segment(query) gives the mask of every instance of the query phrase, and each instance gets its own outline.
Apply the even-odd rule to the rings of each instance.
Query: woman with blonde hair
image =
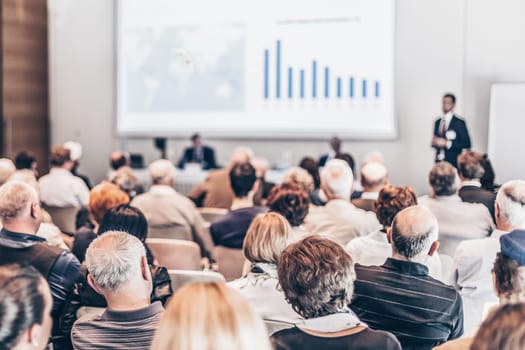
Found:
[[[293,320],[300,317],[286,301],[283,293],[277,286],[278,282],[277,271],[277,263],[282,252],[288,245],[291,235],[291,228],[286,218],[274,211],[257,216],[252,222],[247,232],[243,245],[244,255],[251,265],[249,272],[244,277],[228,283],[228,286],[240,292],[254,309],[262,318],[270,320]]]
[[[212,283],[193,283],[185,286],[178,291],[170,301],[161,321],[153,342],[152,350],[221,350],[225,349],[234,350],[271,350],[270,343],[263,322],[244,299],[236,292],[228,288],[224,284]]]

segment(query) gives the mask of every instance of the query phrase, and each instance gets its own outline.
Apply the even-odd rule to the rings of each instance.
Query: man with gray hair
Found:
[[[352,191],[353,179],[352,171],[349,166],[345,161],[338,159],[332,159],[327,162],[321,173],[321,188],[327,200],[327,204],[322,207],[313,208],[305,220],[305,228],[309,233],[323,235],[343,245],[345,245],[355,237],[362,236],[380,229],[380,225],[374,213],[365,211],[354,206],[350,201],[350,196]]]
[[[231,189],[229,175],[232,166],[237,163],[247,163],[252,161],[254,155],[253,152],[250,148],[243,146],[238,146],[233,150],[230,160],[229,166],[225,168],[216,170],[210,171],[205,181],[193,188],[189,196],[199,207],[221,208],[228,209],[231,207],[234,196],[234,194]]]
[[[0,186],[4,184],[8,179],[16,170],[16,169],[15,165],[11,159],[5,158],[0,158]]]
[[[488,210],[483,204],[463,202],[457,193],[459,182],[457,171],[450,163],[446,162],[435,163],[429,174],[429,181],[431,188],[431,195],[418,198],[418,203],[427,206],[436,217],[438,221],[440,230],[440,254],[453,256],[457,246],[461,241],[469,239],[474,239],[487,237],[494,230],[494,224],[491,216]]]
[[[514,180],[506,183],[499,189],[495,202],[496,228],[488,238],[464,241],[458,245],[454,259],[451,280],[452,285],[456,287],[462,296],[465,308],[465,327],[466,331],[478,326],[482,319],[483,308],[486,303],[497,302],[492,286],[492,269],[496,255],[500,250],[500,237],[516,229],[525,229],[525,180]]]
[[[23,182],[15,180],[11,180],[0,187],[0,219],[3,227],[0,233],[0,265],[15,264],[30,265],[36,268],[47,280],[51,290],[53,301],[52,316],[54,320],[53,337],[53,342],[58,350],[69,341],[69,337],[61,333],[59,329],[60,319],[64,305],[72,291],[78,275],[80,264],[74,255],[70,252],[47,244],[46,239],[36,236],[41,223],[41,211],[39,198],[36,189]]]
[[[180,239],[194,241],[200,245],[202,257],[210,257],[213,246],[210,234],[204,228],[204,221],[192,201],[186,197],[176,192],[174,188],[175,168],[171,162],[162,158],[150,164],[149,169],[152,185],[149,191],[137,196],[132,200],[131,204],[141,210],[144,214],[148,222],[149,237],[154,238],[165,238]]]
[[[360,197],[352,200],[352,203],[357,207],[367,211],[371,211],[375,212],[375,203],[382,188],[389,184],[388,172],[386,167],[384,164],[377,162],[370,162],[363,165],[361,169],[360,181],[363,191]]]
[[[158,301],[151,304],[150,297],[152,290],[152,279],[146,256],[146,252],[143,243],[135,237],[125,232],[109,231],[100,236],[93,241],[86,252],[86,266],[89,273],[87,277],[89,285],[105,298],[108,306],[101,316],[87,315],[77,320],[73,326],[71,337],[74,349],[149,349],[154,335],[164,310],[162,304]]]
[[[425,263],[436,251],[439,246],[438,240],[438,224],[435,216],[425,207],[418,205],[401,210],[396,216],[387,234],[388,239],[392,246],[392,256],[381,266],[364,266],[359,264],[355,266],[356,276],[354,297],[350,306],[360,319],[372,328],[391,332],[397,337],[404,349],[429,349],[443,342],[460,337],[463,333],[463,311],[461,298],[455,289],[429,276],[429,271]]]

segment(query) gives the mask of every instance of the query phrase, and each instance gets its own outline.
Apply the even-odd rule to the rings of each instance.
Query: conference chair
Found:
[[[238,249],[230,248],[222,246],[216,246],[214,249],[214,256],[216,260],[218,267],[218,271],[225,277],[226,281],[231,281],[236,279],[242,276],[243,267],[245,259],[242,249]]]
[[[180,225],[162,226],[155,226],[149,225],[148,228],[148,238],[170,239],[185,240],[192,241],[193,239],[191,229],[189,226]]]
[[[228,213],[228,209],[221,208],[203,207],[198,209],[202,217],[205,221],[210,223],[214,221],[216,219]]]
[[[226,279],[219,273],[211,271],[201,271],[183,270],[170,269],[168,272],[170,276],[173,292],[185,285],[190,283],[203,282],[211,282],[224,283]]]
[[[44,204],[41,206],[48,212],[51,217],[53,222],[62,232],[70,235],[74,235],[76,231],[75,223],[77,214],[80,208],[76,207],[64,207],[48,206]]]
[[[163,266],[168,269],[197,270],[201,270],[201,261],[200,248],[195,242],[184,240],[153,238],[147,238],[146,243],[154,256],[158,261],[160,266]]]

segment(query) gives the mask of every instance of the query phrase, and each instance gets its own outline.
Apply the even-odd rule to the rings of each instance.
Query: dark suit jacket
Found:
[[[454,114],[448,127],[447,131],[454,131],[456,135],[452,142],[450,149],[444,149],[445,156],[444,160],[450,163],[457,168],[457,156],[461,153],[463,149],[468,149],[471,147],[471,143],[470,138],[465,121]],[[437,137],[442,137],[446,138],[445,135],[440,135],[440,130],[441,118],[438,118],[434,124],[434,131],[433,135]],[[436,161],[439,161],[437,157],[439,153],[440,149],[436,148]]]
[[[329,154],[326,154],[321,156],[318,162],[318,166],[320,167],[324,167],[329,157]]]
[[[458,194],[464,202],[475,203],[480,203],[484,205],[488,208],[493,219],[495,222],[495,208],[494,210],[496,194],[492,192],[476,186],[463,186],[459,189]]]
[[[179,162],[178,167],[182,169],[186,163],[196,162],[201,164],[203,170],[214,169],[218,167],[215,160],[215,155],[214,150],[210,147],[206,146],[202,146],[202,159],[197,160],[196,148],[193,147],[189,147],[185,149],[183,156]]]

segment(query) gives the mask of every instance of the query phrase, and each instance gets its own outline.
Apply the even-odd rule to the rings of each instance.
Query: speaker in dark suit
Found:
[[[203,170],[213,169],[218,167],[215,160],[215,154],[214,150],[210,147],[203,145],[199,134],[194,134],[191,138],[192,144],[193,142],[193,147],[189,147],[185,149],[183,155],[178,164],[178,167],[182,169],[184,168],[186,163],[196,163],[200,164]]]
[[[464,149],[469,149],[471,146],[470,138],[466,124],[464,120],[453,113],[456,99],[454,95],[450,94],[444,95],[442,103],[443,107],[443,116],[435,120],[432,141],[432,146],[436,151],[435,162],[446,161],[457,167],[457,158]]]

